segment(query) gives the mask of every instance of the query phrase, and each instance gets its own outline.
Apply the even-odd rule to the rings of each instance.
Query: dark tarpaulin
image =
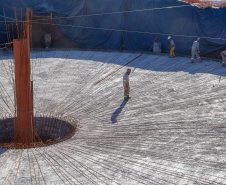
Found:
[[[139,9],[147,9],[167,7],[174,6],[174,8],[154,9],[156,10],[148,11],[134,12],[128,13],[128,18],[126,22],[127,30],[135,30],[140,32],[163,33],[161,34],[153,34],[127,33],[125,40],[127,41],[126,48],[133,50],[148,50],[150,46],[155,38],[162,43],[164,52],[168,50],[169,43],[167,40],[167,35],[171,35],[176,44],[176,51],[183,54],[189,54],[193,41],[198,37],[206,37],[201,40],[200,45],[201,51],[205,53],[222,48],[226,46],[226,8],[215,9],[211,8],[202,9],[192,6],[186,6],[190,4],[171,0],[169,1],[157,1],[137,0],[135,1],[131,1],[129,9],[132,11],[137,9],[139,5]],[[137,24],[139,21],[142,20],[142,24]],[[213,39],[216,38],[222,38],[225,40],[219,39]]]
[[[75,0],[71,1],[55,0],[9,0],[11,1],[0,0],[0,34],[1,44],[7,42],[4,19],[3,8],[5,9],[7,22],[15,26],[15,17],[13,7],[17,7],[17,16],[20,21],[20,8],[23,8],[23,16],[25,16],[25,7],[31,7],[35,14],[41,15],[45,15],[52,12],[54,21],[65,36],[75,43],[76,46],[83,48],[114,49],[118,50],[122,49],[144,51],[149,51],[152,46],[154,40],[162,42],[162,50],[166,53],[169,49],[169,43],[167,39],[168,35],[171,35],[176,44],[176,52],[182,54],[190,54],[191,45],[197,37],[201,37],[200,48],[203,53],[208,53],[226,47],[226,8],[208,8],[202,9],[180,1],[174,0],[94,0]],[[39,20],[41,25],[42,20]]]

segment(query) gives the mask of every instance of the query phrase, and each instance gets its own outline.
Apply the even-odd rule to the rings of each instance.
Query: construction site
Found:
[[[0,184],[31,185],[62,185],[66,184],[97,185],[153,185],[157,184],[170,185],[213,185],[226,184],[226,66],[226,1],[152,0],[121,1],[83,0],[74,0],[69,2],[45,0],[18,1],[13,0],[9,2],[0,1],[0,128]]]

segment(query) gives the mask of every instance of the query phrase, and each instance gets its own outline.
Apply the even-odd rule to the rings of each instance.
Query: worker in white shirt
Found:
[[[170,46],[168,47],[172,48],[170,50],[170,57],[175,57],[175,53],[174,52],[175,48],[175,44],[171,37],[169,35],[168,39],[170,42]]]
[[[222,58],[222,67],[226,67],[226,49],[224,52],[223,50],[220,54]]]
[[[194,41],[192,46],[191,53],[192,57],[191,58],[191,63],[193,63],[195,58],[195,55],[199,61],[202,62],[202,60],[199,54],[200,52],[199,48],[199,44],[200,38],[199,38],[195,41]]]
[[[127,70],[123,77],[123,81],[124,93],[124,100],[127,101],[131,98],[129,95],[130,90],[129,81],[129,76],[131,72],[131,69],[127,69]]]

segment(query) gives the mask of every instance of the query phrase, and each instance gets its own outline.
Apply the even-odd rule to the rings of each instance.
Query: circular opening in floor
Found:
[[[34,136],[35,140],[33,144],[29,146],[28,146],[18,143],[13,142],[14,135],[15,131],[15,118],[1,118],[0,121],[0,147],[3,148],[19,149],[24,148],[30,148],[41,147],[50,145],[58,143],[66,140],[72,137],[77,129],[77,120],[71,117],[53,116],[35,116],[34,119]]]

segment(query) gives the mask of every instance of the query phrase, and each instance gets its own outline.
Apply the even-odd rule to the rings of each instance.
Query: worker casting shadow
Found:
[[[128,101],[123,101],[119,108],[115,110],[115,111],[112,115],[111,119],[112,123],[113,124],[117,122],[117,118],[125,106],[127,102]]]

